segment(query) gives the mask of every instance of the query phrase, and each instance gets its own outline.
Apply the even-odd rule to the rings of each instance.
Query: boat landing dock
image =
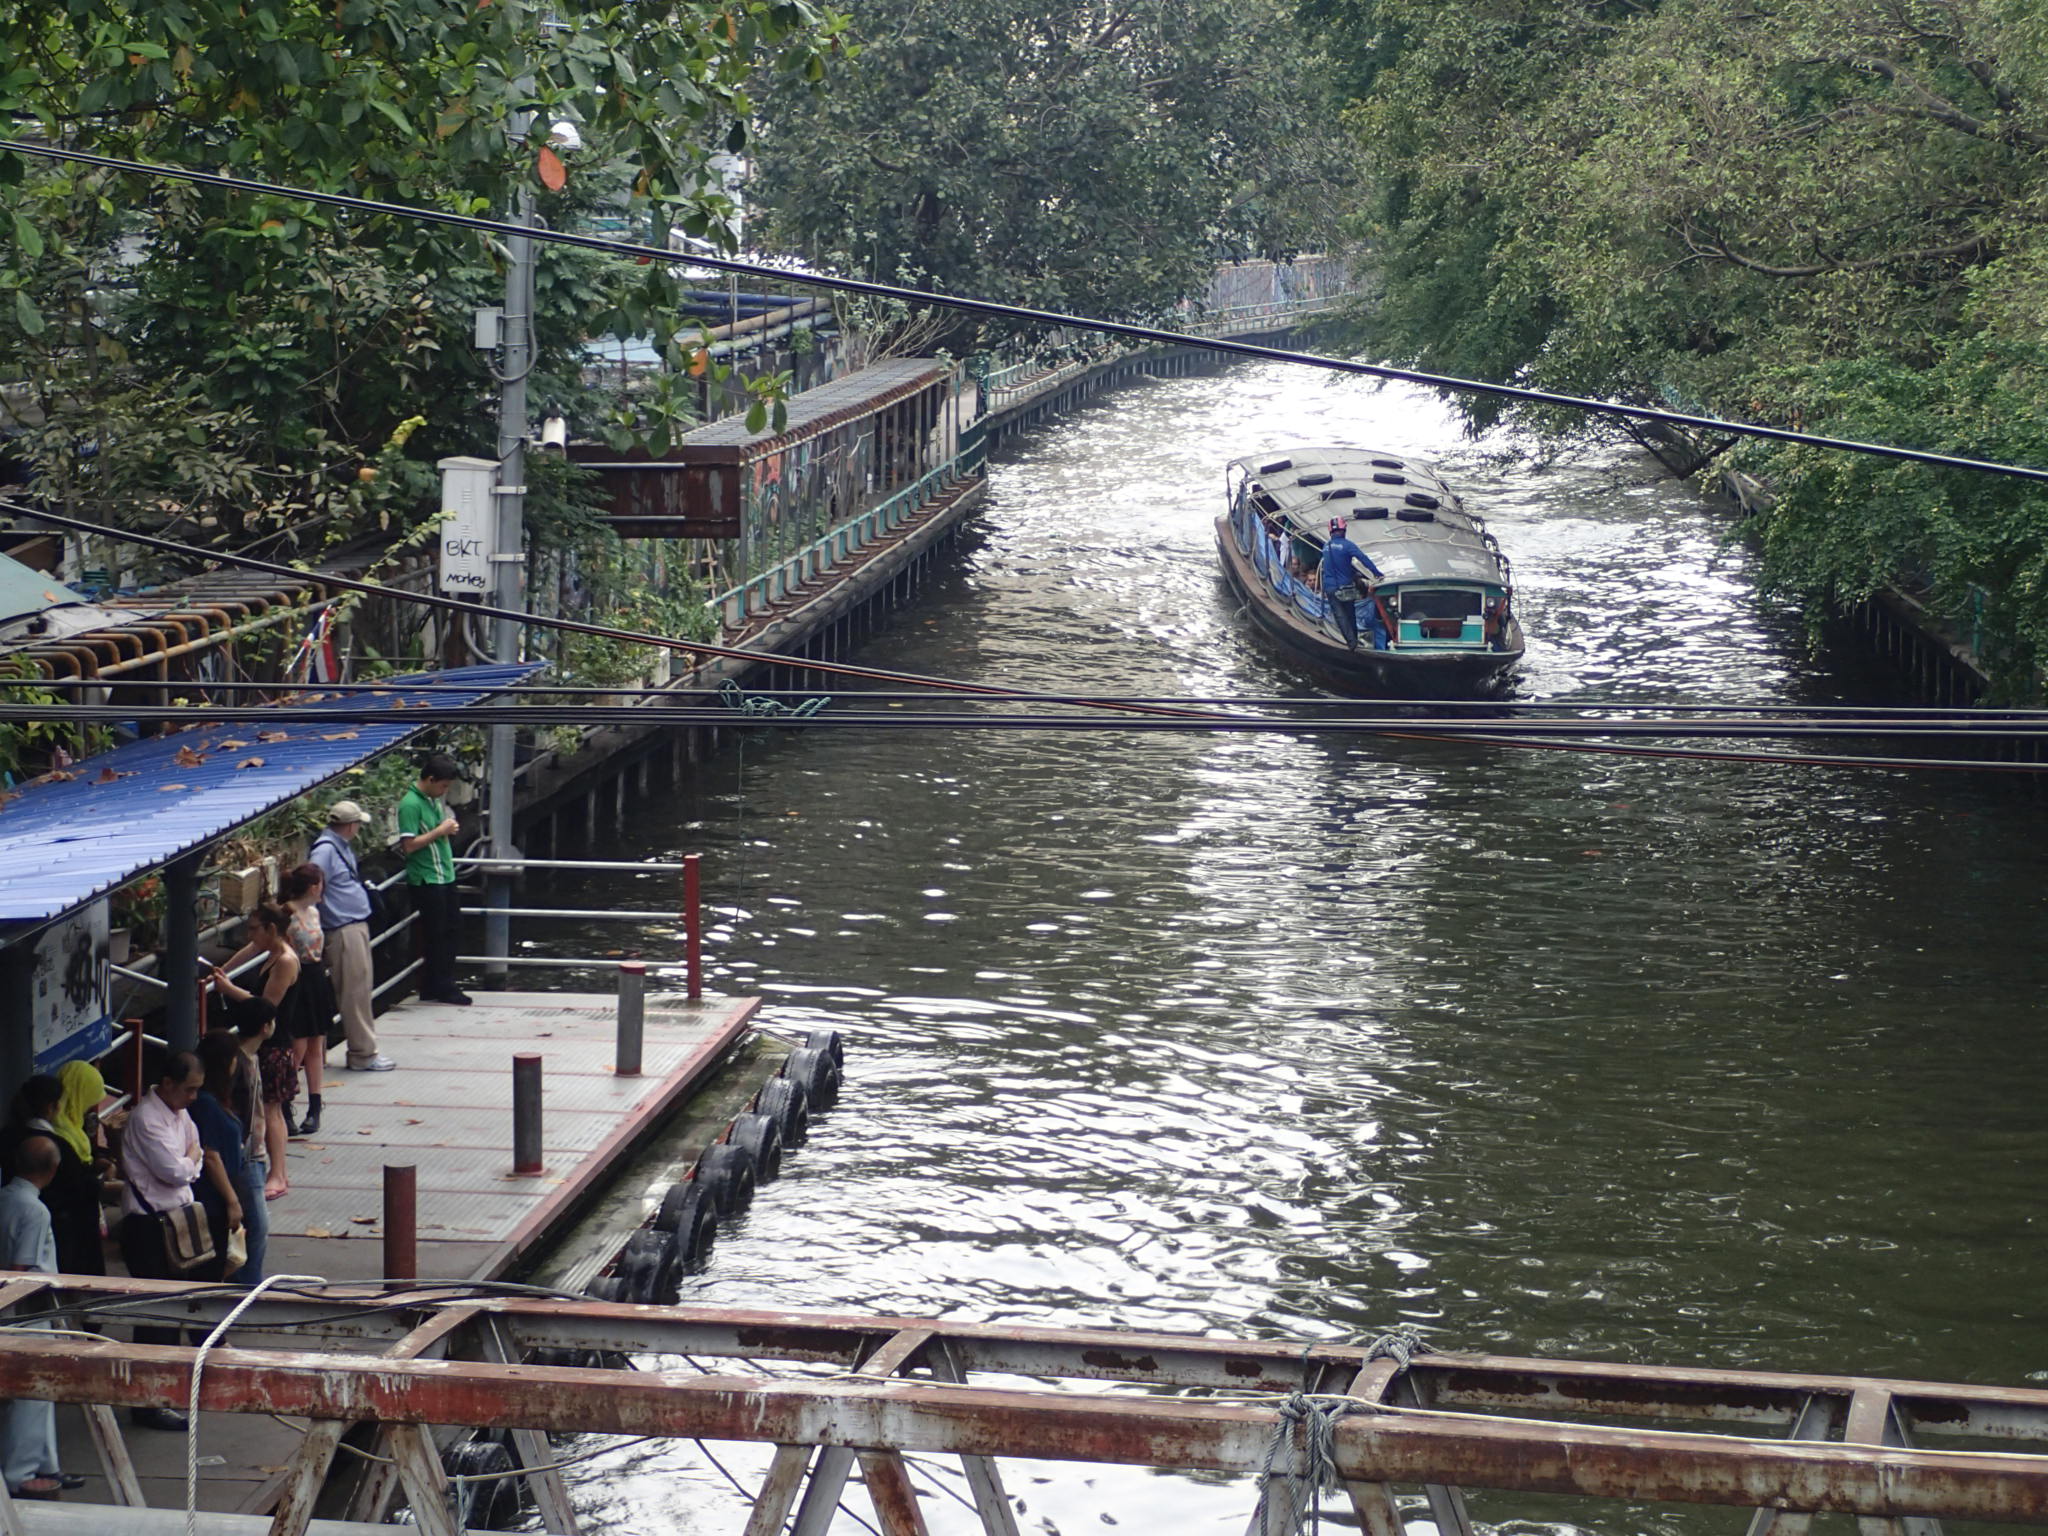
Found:
[[[616,1000],[608,995],[481,991],[470,1008],[408,1001],[379,1018],[379,1038],[401,1067],[386,1073],[327,1072],[320,1134],[290,1144],[290,1193],[271,1205],[270,1272],[311,1273],[337,1280],[383,1276],[383,1167],[417,1167],[419,1272],[422,1277],[480,1279],[502,1277],[568,1217],[719,1063],[751,1025],[758,999],[726,999],[696,1003],[653,997],[646,1004],[642,1071],[632,1078],[615,1073]],[[513,1055],[527,1052],[543,1058],[541,1174],[513,1173]]]
[[[473,1280],[507,1277],[564,1234],[638,1152],[742,1050],[761,1000],[645,998],[641,1073],[623,1077],[615,1071],[618,1001],[607,994],[478,991],[471,1007],[408,1001],[378,1017],[380,1044],[400,1067],[384,1073],[349,1072],[330,1065],[323,1091],[323,1126],[318,1136],[289,1143],[289,1193],[268,1206],[272,1225],[266,1272],[359,1281],[386,1275],[384,1166],[416,1168],[417,1275],[422,1279]],[[199,1428],[201,1508],[229,1512],[262,1498],[300,1449],[303,1433],[266,1417],[206,1413]],[[135,1429],[124,1436],[140,1492],[151,1507],[183,1509],[186,1436]],[[513,1056],[542,1057],[541,1173],[514,1174]],[[57,1415],[64,1465],[91,1476],[76,1504],[112,1501],[81,1410],[63,1406]]]

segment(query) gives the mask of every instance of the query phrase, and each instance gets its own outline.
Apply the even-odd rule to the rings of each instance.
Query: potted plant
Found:
[[[167,894],[161,876],[151,874],[116,890],[109,899],[110,959],[116,964],[125,963],[132,953],[154,951],[161,941],[163,919],[167,909]],[[116,932],[121,935],[118,955],[114,954]]]

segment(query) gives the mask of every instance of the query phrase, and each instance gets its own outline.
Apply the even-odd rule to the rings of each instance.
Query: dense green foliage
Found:
[[[433,461],[444,454],[495,450],[489,358],[471,346],[472,311],[502,294],[504,251],[477,234],[0,155],[0,380],[28,433],[15,444],[52,504],[105,521],[163,523],[237,544],[272,534],[299,542],[417,518],[435,508]],[[0,8],[0,103],[20,131],[102,153],[235,172],[253,179],[502,216],[523,185],[554,220],[601,211],[722,241],[731,205],[705,173],[711,150],[743,142],[753,83],[766,73],[820,78],[841,21],[803,0],[662,0],[634,4],[381,0],[65,0]],[[587,336],[673,330],[670,271],[545,250],[538,280],[536,399],[580,406],[587,426],[598,407],[578,397],[581,348]],[[562,193],[542,190],[550,124],[567,118],[581,128]],[[530,109],[539,130],[515,145],[507,124]]]
[[[1155,314],[1202,290],[1217,261],[1286,254],[1318,243],[1329,230],[1330,191],[1344,171],[1318,59],[1279,0],[866,0],[854,13],[860,51],[819,94],[785,90],[769,96],[757,152],[766,241],[863,274],[1042,307],[1132,317]]]
[[[1358,232],[1376,247],[1382,294],[1364,324],[1376,352],[1432,369],[2041,465],[2048,464],[2048,429],[2037,407],[2048,373],[2048,17],[2020,0],[1508,0],[1479,5],[1428,0],[1308,0],[1356,99],[1349,118],[1377,191]],[[2022,483],[1748,446],[1727,459],[1767,478],[1779,495],[1761,528],[1769,579],[1815,606],[1854,601],[1893,578],[1913,583],[1967,630],[1981,622],[1994,659],[2011,677],[2029,676],[2048,654],[2048,607],[2040,601],[2048,546],[2048,501]],[[1531,415],[1532,425],[1561,434],[1603,431],[1586,421]],[[1465,409],[1482,424],[1500,407],[1475,399]]]

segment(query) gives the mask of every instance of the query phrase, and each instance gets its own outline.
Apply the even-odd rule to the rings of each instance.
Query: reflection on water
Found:
[[[2037,1022],[2040,805],[2015,788],[1961,777],[1741,767],[1339,739],[817,732],[714,759],[692,798],[644,809],[605,854],[704,851],[711,899],[739,908],[714,947],[716,985],[767,995],[772,1023],[847,1032],[851,1086],[842,1106],[735,1231],[687,1300],[1326,1338],[1412,1323],[1445,1348],[2022,1382],[2048,1365],[2036,1256],[2047,1049]],[[1753,600],[1748,559],[1714,513],[1624,455],[1537,471],[1460,440],[1443,409],[1417,395],[1255,368],[1134,389],[1037,437],[996,466],[988,509],[932,590],[858,661],[1039,688],[1256,696],[1305,688],[1232,612],[1211,553],[1225,460],[1275,446],[1344,440],[1432,457],[1486,514],[1515,562],[1530,646],[1517,691],[1532,699],[1827,700],[1836,684],[1801,651],[1796,625]],[[1243,1490],[1126,1469],[1018,1468],[1028,1528],[1243,1526]],[[694,1450],[646,1446],[602,1461],[581,1495],[616,1532],[735,1530],[739,1497]],[[1706,1515],[1606,1511],[1604,1529],[1706,1529]],[[1552,1519],[1555,1507],[1495,1497],[1479,1507],[1495,1521]],[[967,1529],[960,1504],[939,1491],[925,1506],[936,1529]],[[766,1462],[748,1447],[717,1451],[749,1483]],[[565,924],[548,941],[568,953],[600,941]],[[588,906],[605,887],[562,884],[554,898]]]

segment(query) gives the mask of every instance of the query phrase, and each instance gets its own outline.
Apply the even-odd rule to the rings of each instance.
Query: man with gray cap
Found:
[[[372,819],[355,801],[343,800],[330,807],[328,826],[313,843],[307,858],[323,872],[324,888],[318,906],[325,937],[325,960],[331,975],[346,1036],[348,1068],[355,1070],[389,1071],[397,1064],[379,1051],[372,1006],[374,970],[370,938],[371,897],[360,876],[356,850],[352,846],[359,829]]]

